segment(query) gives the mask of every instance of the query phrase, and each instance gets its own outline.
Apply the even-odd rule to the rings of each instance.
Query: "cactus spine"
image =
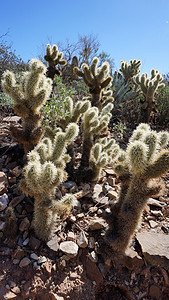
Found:
[[[114,251],[124,252],[136,228],[145,205],[148,198],[157,194],[161,190],[162,185],[155,186],[152,182],[152,178],[157,178],[161,176],[169,170],[169,150],[165,149],[164,148],[169,140],[169,134],[166,132],[162,132],[158,133],[151,130],[147,124],[140,124],[134,132],[129,144],[125,152],[121,150],[119,152],[114,158],[113,166],[114,164],[115,169],[121,180],[121,191],[118,202],[111,207],[112,217],[108,216],[109,229],[105,237],[106,242],[111,246]]]
[[[83,78],[84,81],[89,88],[89,90],[92,96],[91,105],[98,107],[100,111],[102,107],[101,102],[101,98],[102,90],[109,87],[113,78],[110,76],[108,76],[109,70],[109,64],[108,62],[104,62],[100,68],[98,68],[99,59],[95,56],[92,61],[91,67],[84,63],[82,66],[82,71],[77,67],[74,68],[74,73]]]
[[[21,180],[20,187],[23,192],[35,198],[34,211],[34,226],[35,232],[39,238],[45,240],[49,239],[53,231],[55,223],[56,215],[60,216],[70,211],[75,202],[75,197],[70,194],[65,195],[61,200],[55,200],[55,191],[58,186],[67,179],[67,174],[65,170],[66,164],[70,159],[69,155],[65,154],[66,148],[73,140],[78,133],[78,126],[71,122],[64,132],[59,131],[55,136],[53,142],[48,138],[44,138],[28,155],[28,164],[23,168],[24,179]]]
[[[12,135],[14,139],[23,145],[26,153],[31,150],[40,140],[43,134],[43,130],[41,124],[42,117],[40,112],[42,107],[45,103],[51,92],[52,88],[52,84],[51,80],[46,78],[44,74],[46,69],[44,65],[39,60],[34,59],[30,61],[29,66],[30,70],[23,73],[20,84],[17,83],[13,72],[8,71],[4,72],[2,81],[2,85],[4,92],[11,96],[15,102],[14,107],[15,113],[22,117],[23,121],[22,128],[18,128],[15,126],[11,126],[10,130]]]

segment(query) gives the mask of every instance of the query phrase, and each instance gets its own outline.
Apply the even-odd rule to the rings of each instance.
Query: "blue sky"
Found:
[[[60,1],[54,0],[42,1],[36,0],[10,0],[6,1],[1,1],[0,36],[9,30],[9,34],[6,38],[8,42],[13,42],[13,49],[16,49],[16,54],[20,56],[26,62],[31,58],[38,56],[42,44],[46,44],[50,38],[53,44],[59,41],[64,43],[68,37],[71,43],[78,41],[78,34],[83,35],[92,34],[97,35],[101,45],[100,49],[111,55],[115,63],[116,69],[119,69],[121,60],[128,61],[135,58],[142,60],[141,72],[149,72],[153,68],[157,69],[164,74],[169,72],[169,0],[72,0],[64,0]]]

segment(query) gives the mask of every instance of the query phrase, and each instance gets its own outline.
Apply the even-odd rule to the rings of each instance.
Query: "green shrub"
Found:
[[[167,85],[166,84],[163,88],[159,89],[158,93],[155,98],[156,98],[156,102],[157,114],[158,121],[160,125],[168,125],[169,123],[169,86]]]
[[[53,129],[56,127],[57,121],[58,119],[63,118],[64,110],[65,105],[66,97],[72,97],[77,94],[76,90],[70,86],[68,89],[64,83],[63,85],[62,78],[58,76],[56,76],[53,82],[55,87],[53,93],[52,93],[50,98],[42,109],[43,117],[44,115],[43,125],[52,127]]]

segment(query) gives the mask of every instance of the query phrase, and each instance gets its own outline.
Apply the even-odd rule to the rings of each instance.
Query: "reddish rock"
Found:
[[[40,247],[41,241],[36,238],[33,236],[31,236],[29,241],[29,245],[32,250],[36,250]]]
[[[161,299],[161,292],[159,287],[155,285],[152,285],[150,288],[149,292],[149,296],[150,296],[154,299]]]
[[[147,262],[155,266],[159,266],[165,268],[163,269],[169,270],[169,236],[164,234],[148,232],[143,232],[145,233],[137,233],[137,239],[141,247],[142,251],[143,254]]]
[[[144,261],[143,260],[137,253],[138,252],[136,252],[130,248],[127,248],[126,253],[125,251],[126,256],[124,258],[124,263],[126,267],[130,270],[136,270],[134,271],[139,272],[143,265],[144,265]]]
[[[9,205],[13,207],[15,207],[21,202],[22,202],[25,197],[24,193],[23,195],[22,193],[21,195],[14,198],[13,199],[10,203]]]
[[[12,257],[13,259],[17,259],[21,260],[26,254],[24,250],[20,249],[17,249],[13,252]]]

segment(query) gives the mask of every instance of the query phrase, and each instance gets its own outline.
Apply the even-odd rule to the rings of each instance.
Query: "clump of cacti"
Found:
[[[26,153],[34,148],[34,147],[40,140],[43,134],[43,129],[41,125],[42,117],[41,112],[41,108],[45,103],[51,92],[52,88],[52,82],[49,78],[47,79],[45,75],[46,68],[43,63],[36,59],[32,59],[29,65],[30,71],[24,72],[21,78],[20,83],[17,83],[15,76],[13,72],[9,71],[4,72],[2,81],[2,85],[4,92],[8,94],[14,101],[14,110],[17,115],[21,116],[23,121],[21,129],[15,126],[11,126],[10,129],[12,135],[14,139],[23,145]]]
[[[82,114],[84,114],[91,106],[90,101],[86,100],[82,101],[78,101],[74,104],[72,99],[70,98],[72,97],[66,97],[65,101],[64,101],[62,109],[63,110],[62,117],[61,115],[59,119],[58,117],[57,124],[60,126],[64,129],[65,129],[67,125],[71,122],[75,123],[79,123],[78,122]]]
[[[118,201],[111,206],[111,214],[106,218],[109,224],[109,228],[104,239],[112,248],[115,252],[125,252],[131,238],[137,226],[147,200],[151,197],[159,193],[163,186],[160,183],[156,185],[152,179],[160,177],[169,170],[169,150],[164,148],[167,144],[169,140],[169,133],[164,131],[158,133],[155,131],[151,130],[148,124],[141,123],[133,133],[126,151],[118,149],[118,150],[115,154],[113,162],[114,169],[119,176],[121,183],[121,189]]]
[[[149,79],[147,73],[142,74],[141,76],[139,75],[137,75],[133,77],[133,81],[136,87],[136,90],[138,90],[142,93],[144,97],[143,100],[140,101],[141,106],[140,113],[139,122],[144,122],[148,123],[150,121],[150,117],[153,109],[155,105],[155,100],[154,98],[156,91],[164,86],[164,83],[162,83],[163,79],[163,78],[160,72],[157,70],[152,69],[151,72],[151,76]]]
[[[57,65],[64,66],[68,63],[67,62],[64,58],[63,60],[63,53],[61,52],[59,52],[57,45],[50,46],[52,45],[48,44],[47,43],[46,51],[46,55],[44,57],[45,60],[47,61],[49,65],[47,69],[46,76],[52,79],[53,80],[55,76],[55,75],[59,75],[61,74],[59,70],[56,67]]]
[[[101,98],[101,97],[103,89],[110,87],[112,79],[112,77],[108,76],[109,72],[109,64],[108,62],[104,62],[100,68],[98,68],[99,60],[99,58],[95,57],[94,57],[90,66],[88,66],[85,62],[82,66],[82,71],[77,67],[74,68],[74,72],[80,77],[82,77],[84,81],[89,88],[89,92],[91,93],[92,97],[91,102],[92,106],[95,106],[99,108],[100,111],[102,107]]]
[[[74,139],[78,132],[78,126],[71,122],[64,132],[58,131],[51,142],[50,138],[45,138],[27,155],[28,159],[28,164],[23,168],[24,179],[21,180],[20,187],[24,193],[34,197],[35,198],[34,209],[34,230],[38,237],[45,240],[49,239],[53,231],[56,219],[56,215],[60,216],[70,211],[76,200],[74,196],[70,194],[66,194],[61,200],[55,200],[55,193],[58,186],[67,179],[67,174],[65,170],[66,164],[70,160],[70,156],[65,153],[67,147]]]
[[[113,145],[115,144],[115,140],[114,139],[105,137],[98,140],[94,145],[91,150],[90,160],[90,164],[92,171],[92,180],[97,180],[99,177],[101,169],[108,164],[111,163],[112,159],[113,149]]]
[[[130,62],[129,64],[126,60],[125,63],[122,59],[121,64],[121,68],[118,70],[121,71],[125,79],[125,83],[130,82],[131,82],[131,81],[133,77],[134,76],[138,75],[140,71],[140,68],[139,70],[141,63],[141,61],[139,60],[133,59],[135,60],[130,60]]]
[[[94,175],[95,171],[93,172],[92,168],[90,165],[90,161],[92,148],[95,144],[94,139],[95,137],[99,137],[99,136],[103,131],[107,129],[109,121],[110,121],[111,115],[110,111],[112,110],[113,106],[113,104],[109,103],[104,107],[100,113],[97,107],[92,107],[87,110],[84,115],[82,121],[82,127],[81,125],[82,131],[83,140],[82,149],[82,155],[80,165],[78,171],[78,178],[86,181],[91,180],[97,176]]]

